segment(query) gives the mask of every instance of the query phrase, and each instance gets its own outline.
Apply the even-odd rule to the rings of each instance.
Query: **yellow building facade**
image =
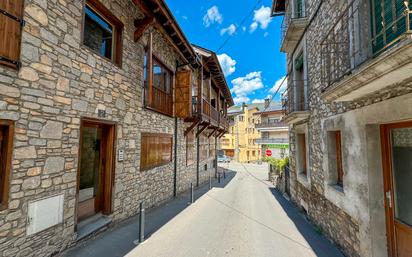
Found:
[[[232,107],[228,111],[228,116],[230,123],[229,132],[220,140],[220,147],[224,154],[236,161],[245,163],[261,161],[261,146],[256,142],[261,136],[260,132],[256,129],[256,125],[260,123],[260,115],[255,115],[259,110],[259,108],[262,108],[262,104],[252,104],[250,105],[245,105]]]

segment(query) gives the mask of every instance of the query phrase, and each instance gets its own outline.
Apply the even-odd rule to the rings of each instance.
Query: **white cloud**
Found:
[[[265,99],[255,99],[251,102],[254,104],[259,103],[264,103],[265,101]]]
[[[218,23],[221,24],[223,20],[223,17],[219,10],[217,6],[213,6],[207,10],[207,12],[203,18],[203,24],[207,27],[214,23]]]
[[[241,97],[236,97],[233,99],[236,106],[237,105],[244,103],[248,103],[250,100],[251,99],[245,96],[239,96]]]
[[[237,99],[239,100],[240,99],[245,101],[243,102],[247,102],[250,101],[248,95],[254,93],[254,91],[264,88],[264,86],[262,80],[261,72],[257,72],[252,72],[243,77],[240,77],[235,79],[231,81],[233,86],[232,90],[231,91],[235,94]]]
[[[229,56],[226,54],[224,53],[217,56],[225,76],[228,76],[235,72],[236,69],[235,64],[236,66],[236,61],[234,60]]]
[[[285,76],[276,81],[274,85],[269,91],[272,95],[273,94],[278,90],[279,86],[280,88],[278,92],[280,94],[281,94],[285,91],[287,87],[288,81],[289,80],[285,79]],[[283,85],[282,83],[283,81]]]
[[[188,17],[186,16],[182,16],[182,19],[187,20],[188,20]]]
[[[246,31],[246,26],[242,26],[242,31],[246,32],[244,31]]]
[[[228,35],[232,36],[234,33],[235,35],[235,33],[237,29],[235,25],[233,24],[230,25],[226,28],[221,29],[220,34],[222,36],[227,33]]]
[[[270,15],[271,11],[270,7],[261,6],[261,8],[257,10],[254,11],[253,23],[251,24],[249,29],[251,33],[255,31],[258,27],[260,24],[260,28],[264,30],[266,29],[271,21],[271,19]]]

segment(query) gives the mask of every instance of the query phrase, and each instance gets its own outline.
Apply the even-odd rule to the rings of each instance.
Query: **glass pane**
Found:
[[[157,62],[155,60],[153,63],[153,73],[154,79],[153,83],[154,87],[155,87],[168,93],[170,92],[170,86],[171,80],[169,72]]]
[[[406,224],[412,225],[412,176],[412,128],[401,128],[391,130],[392,144],[392,156],[393,168],[394,198],[395,218]]]
[[[102,132],[100,128],[85,127],[82,131],[81,159],[80,165],[80,169],[79,202],[84,201],[92,198],[99,194],[98,190],[99,181],[100,159],[100,150],[101,138]]]
[[[96,13],[90,7],[86,6],[85,11],[84,39],[84,44],[97,52],[101,55],[107,58],[112,59],[113,37],[113,26]]]

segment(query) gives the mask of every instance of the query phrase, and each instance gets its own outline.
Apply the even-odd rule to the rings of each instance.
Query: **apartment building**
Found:
[[[285,120],[290,125],[291,189],[292,198],[322,230],[330,238],[343,249],[347,256],[401,257],[412,256],[412,212],[410,200],[412,196],[410,167],[412,158],[412,103],[411,72],[412,62],[411,13],[412,1],[354,0],[347,1],[297,0],[273,0],[273,15],[283,15],[281,50],[287,54],[288,89],[284,96]]]
[[[242,104],[244,105],[231,107],[228,111],[229,125],[228,133],[225,134],[221,140],[221,149],[225,155],[239,162],[247,163],[261,161],[261,149],[257,141],[260,137],[260,133],[255,126],[260,122],[260,117],[256,115],[263,106],[263,104]]]
[[[163,0],[88,0],[60,1],[6,0],[0,3],[0,227],[0,256],[50,256],[58,253],[97,230],[135,215],[141,201],[148,208],[159,204],[188,189],[191,183],[199,184],[208,180],[210,175],[216,171],[216,140],[228,130],[227,108],[234,104],[215,53],[191,45]]]
[[[274,158],[283,158],[288,156],[289,142],[289,137],[288,133],[289,129],[287,124],[282,121],[283,117],[283,111],[281,103],[273,101],[266,99],[265,104],[262,110],[258,112],[254,113],[256,120],[261,121],[254,126],[261,135],[260,138],[256,140],[256,143],[261,146],[262,157],[266,157],[269,155]]]

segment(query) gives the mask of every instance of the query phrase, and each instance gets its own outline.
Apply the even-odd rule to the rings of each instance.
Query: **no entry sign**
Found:
[[[267,154],[265,155],[269,157],[272,156],[272,151],[269,149],[268,149],[264,152]]]

